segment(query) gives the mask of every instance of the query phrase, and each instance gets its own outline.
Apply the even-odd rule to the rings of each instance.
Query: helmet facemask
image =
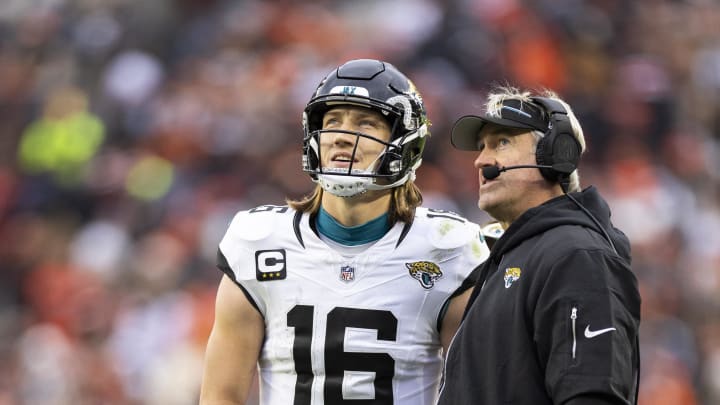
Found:
[[[304,118],[306,133],[304,144],[303,169],[310,174],[313,180],[321,185],[323,189],[337,196],[350,197],[372,190],[390,189],[401,185],[415,178],[415,169],[420,166],[427,128],[425,124],[416,129],[408,130],[406,126],[407,119],[403,119],[405,113],[396,108],[392,110],[373,108],[373,110],[381,112],[390,126],[390,140],[386,141],[362,132],[337,129],[322,129],[322,116],[325,112],[320,113],[320,123],[311,123],[306,114]],[[323,167],[322,140],[327,136],[335,136],[339,133],[348,135],[348,139],[354,140],[351,147],[348,167]],[[382,150],[373,161],[363,167],[356,166],[356,157],[361,140],[375,142],[382,145]]]

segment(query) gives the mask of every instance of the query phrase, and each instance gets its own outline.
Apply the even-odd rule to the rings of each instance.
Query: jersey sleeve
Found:
[[[275,214],[269,211],[260,211],[254,209],[247,211],[241,211],[235,215],[219,245],[217,257],[217,267],[232,279],[242,290],[250,302],[261,314],[265,314],[266,306],[256,279],[256,261],[254,245],[258,242],[270,236],[274,227]]]

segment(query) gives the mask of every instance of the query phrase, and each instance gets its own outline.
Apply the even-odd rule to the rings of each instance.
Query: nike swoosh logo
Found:
[[[584,336],[587,338],[593,338],[597,336],[617,329],[614,327],[592,331],[589,328],[589,324],[584,331]]]

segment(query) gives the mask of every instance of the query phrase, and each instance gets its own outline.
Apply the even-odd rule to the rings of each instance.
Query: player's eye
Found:
[[[329,128],[336,127],[340,125],[340,123],[339,119],[330,117],[332,118],[326,118],[326,119],[323,124],[324,129],[325,128]]]
[[[379,125],[377,121],[375,120],[368,119],[364,119],[359,121],[359,126],[364,127],[373,128],[377,128]]]

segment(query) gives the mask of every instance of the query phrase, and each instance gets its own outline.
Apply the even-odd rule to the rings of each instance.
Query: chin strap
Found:
[[[405,176],[390,184],[384,185],[380,185],[374,182],[374,178],[366,177],[339,175],[329,175],[327,174],[319,175],[315,182],[321,185],[324,190],[338,197],[352,197],[366,192],[370,190],[381,190],[394,188],[406,183],[409,180],[415,180],[415,170],[411,170]]]
[[[365,192],[369,189],[367,187],[372,181],[372,179],[368,177],[344,176],[338,175],[330,175],[324,174],[319,176],[318,174],[316,182],[326,191],[338,197],[351,197]]]

